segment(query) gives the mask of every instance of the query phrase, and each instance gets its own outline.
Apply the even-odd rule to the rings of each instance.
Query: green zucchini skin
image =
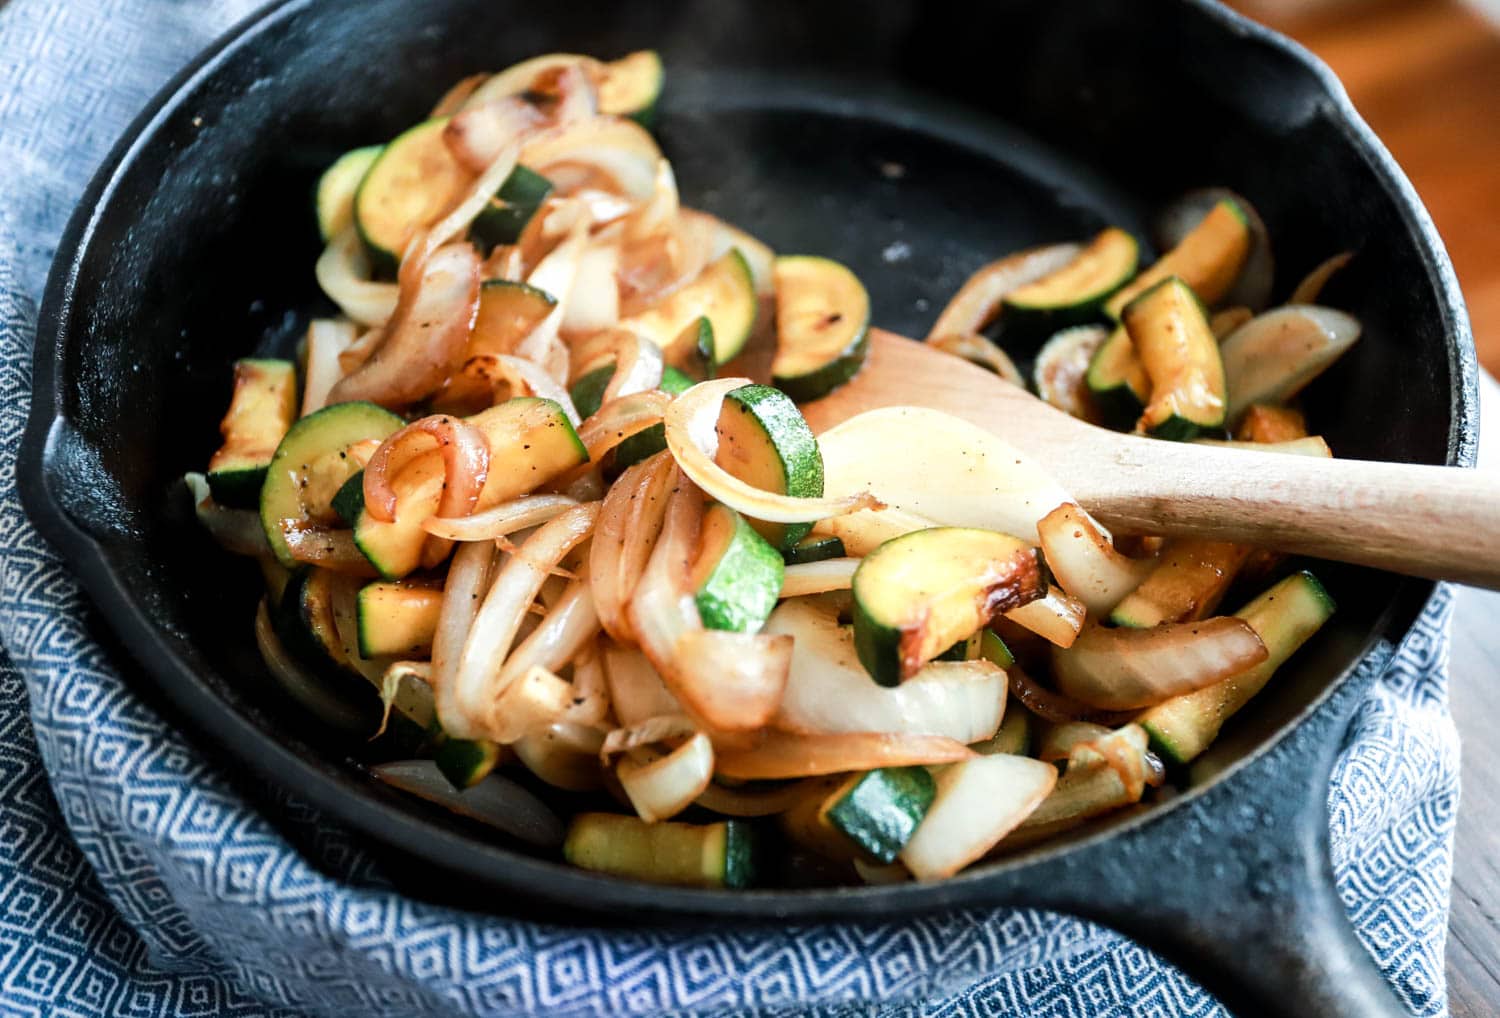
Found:
[[[1207,311],[1193,290],[1180,277],[1172,276],[1147,289],[1122,309],[1122,320],[1152,384],[1151,398],[1139,422],[1150,434],[1163,439],[1185,441],[1202,435],[1222,432],[1226,422],[1227,388],[1218,342],[1209,325]]]
[[[758,846],[754,828],[741,819],[701,825],[673,821],[648,824],[637,817],[605,813],[580,813],[572,819],[562,850],[567,861],[581,868],[655,883],[684,886],[742,888],[753,885],[758,871]]]
[[[777,605],[784,577],[784,564],[780,553],[762,538],[744,517],[729,507],[717,504],[708,509],[703,529],[705,535],[723,528],[720,556],[713,562],[700,562],[695,572],[701,576],[694,595],[700,616],[706,628],[742,632],[758,632]],[[711,554],[713,550],[705,545],[703,555]]]
[[[1069,264],[1044,278],[1021,288],[1003,301],[1002,321],[1006,338],[1026,342],[1069,327],[1102,321],[1104,302],[1128,283],[1138,268],[1139,250],[1137,241],[1128,232],[1112,227],[1104,230]],[[1043,297],[1039,292],[1053,280],[1077,277],[1078,269],[1086,266],[1094,270],[1093,274],[1066,292]]]
[[[485,207],[476,217],[470,226],[470,236],[487,252],[497,245],[516,243],[533,216],[553,191],[553,185],[547,178],[521,165],[516,165],[496,193],[497,204],[493,203]]]
[[[893,863],[922,820],[935,797],[936,785],[926,767],[905,767],[883,768],[867,772],[840,789],[824,811],[828,821],[870,857],[882,863]]]
[[[795,403],[779,389],[752,383],[727,394],[719,424],[721,438],[719,464],[745,482],[796,497],[819,497],[823,494],[824,478],[823,462],[816,438]],[[772,545],[783,550],[793,547],[811,532],[812,523],[779,524],[756,521],[753,525]]]
[[[471,787],[490,773],[498,763],[500,752],[498,744],[485,740],[474,740],[445,738],[439,744],[433,754],[434,763],[455,788],[462,789]]]
[[[816,256],[786,255],[776,258],[773,267],[777,297],[777,354],[772,364],[773,384],[798,403],[814,401],[851,379],[865,363],[869,348],[870,298],[859,278],[842,263]]]
[[[1150,384],[1139,364],[1128,334],[1123,326],[1116,327],[1096,351],[1090,363],[1086,380],[1094,406],[1105,425],[1116,430],[1129,430],[1139,418],[1150,396]]]

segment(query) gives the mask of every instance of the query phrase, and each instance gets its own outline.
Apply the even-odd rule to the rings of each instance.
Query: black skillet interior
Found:
[[[518,893],[598,910],[769,917],[887,914],[983,900],[991,866],[945,886],[736,895],[648,888],[527,860],[437,812],[376,788],[351,761],[347,750],[267,688],[249,633],[258,582],[253,567],[227,561],[190,524],[175,480],[212,452],[234,357],[288,348],[310,316],[330,309],[315,288],[311,191],[319,171],[345,149],[386,139],[421,116],[454,79],[560,48],[611,57],[642,46],[661,49],[669,71],[658,131],[687,201],[737,222],[780,250],[822,253],[847,261],[869,285],[879,325],[918,336],[964,277],[984,261],[1025,245],[1082,237],[1110,222],[1141,232],[1153,209],[1189,187],[1223,183],[1250,197],[1271,227],[1280,296],[1316,262],[1343,248],[1359,252],[1327,297],[1362,318],[1365,340],[1308,394],[1313,423],[1340,455],[1444,463],[1467,437],[1472,362],[1446,270],[1410,200],[1319,77],[1296,54],[1201,3],[1029,2],[626,4],[596,0],[544,7],[486,0],[303,0],[285,5],[200,66],[117,154],[124,163],[97,186],[66,237],[42,323],[27,499],[155,682],[211,742],[383,844],[463,873],[468,904],[510,910]],[[1342,611],[1205,761],[1204,773],[1225,769],[1300,714],[1379,637],[1399,638],[1426,587],[1381,573],[1320,565]],[[99,549],[61,522],[57,506]]]

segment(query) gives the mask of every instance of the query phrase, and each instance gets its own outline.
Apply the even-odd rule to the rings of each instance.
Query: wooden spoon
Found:
[[[1436,579],[1450,579],[1500,590],[1500,476],[1446,467],[1297,456],[1157,440],[1113,432],[1075,419],[976,365],[883,330],[872,330],[868,360],[852,381],[802,409],[817,434],[865,410],[908,404],[942,410],[992,431],[1038,461],[1086,508],[1105,524],[1129,532],[1147,532],[1234,541]]]

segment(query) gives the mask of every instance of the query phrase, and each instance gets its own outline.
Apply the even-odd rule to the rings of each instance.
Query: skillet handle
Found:
[[[1279,743],[1194,801],[1145,824],[1082,846],[1060,878],[1033,894],[1041,904],[1099,921],[1160,953],[1206,987],[1237,1015],[1294,1014],[1316,1018],[1401,1018],[1409,1017],[1355,934],[1336,891],[1329,853],[1327,793],[1332,766],[1354,710],[1380,669],[1362,667]]]

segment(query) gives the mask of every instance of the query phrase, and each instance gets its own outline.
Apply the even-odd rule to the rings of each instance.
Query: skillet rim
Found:
[[[413,810],[399,808],[373,794],[368,777],[354,767],[331,774],[304,760],[226,705],[180,657],[162,651],[155,627],[109,564],[106,548],[72,521],[49,487],[47,468],[55,427],[62,422],[65,336],[74,328],[79,274],[114,191],[138,155],[151,146],[160,127],[216,69],[271,26],[312,6],[316,0],[276,0],[232,26],[169,81],[125,130],[90,180],[59,242],[38,315],[31,404],[17,464],[18,491],[30,518],[68,564],[114,633],[164,696],[193,722],[195,741],[213,740],[258,775],[300,796],[351,829],[399,853],[421,855],[449,873],[524,895],[529,903],[584,907],[587,914],[620,911],[633,916],[759,920],[856,919],[918,914],[996,899],[981,892],[983,884],[1010,885],[1036,869],[1115,837],[1165,820],[1246,767],[1254,766],[1320,709],[1381,646],[1399,646],[1437,587],[1432,581],[1405,579],[1373,627],[1359,653],[1303,710],[1205,784],[1193,787],[1169,803],[1062,845],[1045,845],[934,884],[738,891],[667,887],[605,876],[528,855],[429,823]],[[1207,16],[1225,32],[1290,57],[1313,79],[1346,139],[1371,168],[1414,240],[1439,306],[1453,383],[1445,458],[1448,465],[1473,466],[1478,438],[1478,360],[1456,275],[1429,215],[1397,164],[1356,111],[1334,73],[1300,45],[1210,0],[1179,0],[1180,5]]]

